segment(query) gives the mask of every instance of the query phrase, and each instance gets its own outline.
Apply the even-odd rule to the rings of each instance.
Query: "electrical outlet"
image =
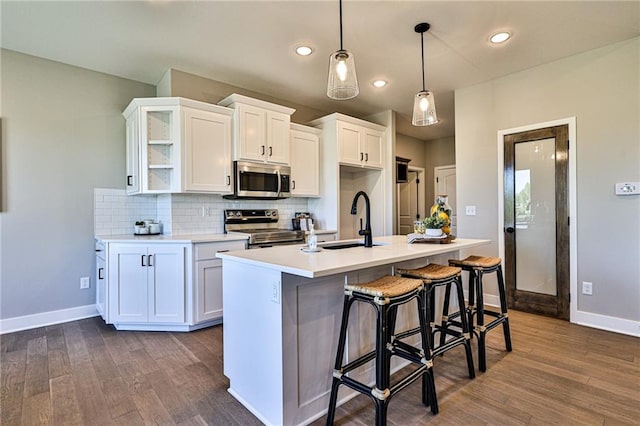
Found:
[[[90,277],[81,277],[80,280],[80,289],[86,289],[90,288]]]
[[[582,293],[585,295],[592,295],[593,293],[593,284],[590,282],[582,282]]]
[[[272,285],[272,302],[279,304],[280,302],[280,286],[278,282],[273,282]]]
[[[465,206],[465,214],[468,216],[475,216],[476,214],[476,206],[474,205],[469,205]]]

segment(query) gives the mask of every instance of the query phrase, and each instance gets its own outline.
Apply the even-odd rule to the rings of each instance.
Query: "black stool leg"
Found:
[[[462,313],[460,317],[461,322],[462,326],[462,331],[465,336],[469,336],[469,339],[466,339],[464,345],[470,380],[471,379],[475,378],[475,371],[470,340],[471,335],[472,335],[469,323],[468,324],[467,316]],[[464,307],[464,300],[463,287],[461,279],[461,276],[456,276],[454,283],[456,287],[457,298],[459,306]],[[451,284],[447,284],[448,289]]]
[[[376,386],[377,390],[383,393],[389,389],[390,383],[390,353],[387,348],[387,344],[390,340],[391,331],[389,325],[390,315],[395,318],[394,311],[397,311],[397,307],[389,309],[387,304],[376,305],[377,317],[376,356]],[[387,403],[386,398],[383,394],[377,395],[373,394],[374,398],[376,415],[376,426],[386,426],[387,410]]]
[[[483,290],[483,273],[482,268],[474,272],[476,278],[475,283],[477,303],[476,310],[476,316],[478,335],[478,344],[479,370],[483,372],[486,371],[486,330],[484,326]]]
[[[427,319],[430,315],[427,308],[430,304],[430,293],[425,285],[424,289],[418,297],[420,314],[419,315],[420,329],[422,340],[422,348],[424,353],[424,357],[428,366],[425,370],[422,377],[422,401],[425,406],[430,406],[432,414],[438,414],[438,407],[436,390],[432,364],[431,350],[432,346],[431,333],[428,328]]]
[[[446,341],[446,331],[448,327],[448,319],[450,296],[451,288],[451,284],[447,282],[445,289],[442,314],[441,326],[440,339],[440,346],[444,345]],[[465,315],[464,310],[463,312],[464,307],[464,303],[460,307],[461,316]]]
[[[471,336],[473,339],[474,323],[474,314],[476,313],[476,309],[475,305],[476,303],[475,299],[476,293],[476,275],[474,269],[468,269],[469,276],[468,279],[468,306],[466,310],[467,311],[469,327],[472,332]],[[461,310],[461,315],[463,313]]]
[[[512,352],[512,347],[510,335],[510,331],[509,320],[507,312],[507,308],[506,295],[503,275],[501,265],[499,265],[496,270],[497,274],[499,295],[500,297],[501,312],[504,318],[502,323],[506,349],[508,352]]]
[[[350,296],[346,295],[344,299],[342,318],[336,358],[334,366],[335,370],[338,371],[342,369],[342,364],[344,357],[344,353],[346,341],[346,336],[348,324],[348,320],[350,307],[353,301]],[[334,376],[332,382],[330,400],[327,416],[327,425],[333,425],[337,401],[338,389],[341,383],[340,379]]]

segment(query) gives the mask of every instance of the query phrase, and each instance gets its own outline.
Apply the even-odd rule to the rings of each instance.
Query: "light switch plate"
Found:
[[[626,182],[622,183],[615,183],[615,195],[629,195],[640,194],[640,182]]]
[[[469,216],[473,216],[476,215],[476,206],[474,205],[469,205],[465,206],[465,215]]]

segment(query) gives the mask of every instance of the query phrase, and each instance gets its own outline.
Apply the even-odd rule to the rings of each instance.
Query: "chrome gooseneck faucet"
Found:
[[[355,196],[352,203],[351,212],[352,216],[357,214],[357,203],[360,196],[364,197],[365,203],[365,226],[362,230],[362,224],[358,234],[364,236],[364,247],[371,247],[373,246],[371,226],[370,225],[370,201],[368,195],[363,191],[359,191]]]

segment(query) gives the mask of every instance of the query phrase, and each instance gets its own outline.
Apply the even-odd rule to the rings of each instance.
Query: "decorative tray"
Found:
[[[407,235],[408,243],[417,243],[440,244],[450,244],[456,239],[456,235],[449,234],[437,237],[427,237],[422,234],[417,234],[413,233]]]

